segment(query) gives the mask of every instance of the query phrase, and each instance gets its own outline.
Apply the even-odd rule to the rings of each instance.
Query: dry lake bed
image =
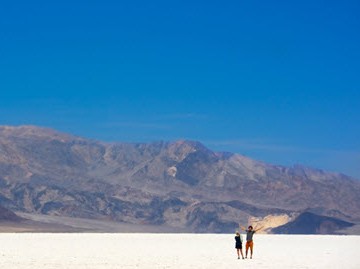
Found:
[[[253,259],[238,260],[236,255],[234,235],[230,234],[142,234],[138,233],[128,234],[116,233],[112,234],[96,233],[70,233],[66,234],[56,233],[1,233],[0,238],[0,268],[13,269],[57,269],[61,268],[92,269],[115,269],[140,268],[145,269],[170,268],[179,269],[202,268],[206,269],[265,268],[323,268],[360,269],[360,256],[359,252],[360,236],[301,235],[268,235],[254,234],[254,252]]]

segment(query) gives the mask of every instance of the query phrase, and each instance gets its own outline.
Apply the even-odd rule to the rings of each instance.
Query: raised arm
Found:
[[[254,228],[255,233],[256,232],[262,229],[264,226],[262,226],[258,228]]]

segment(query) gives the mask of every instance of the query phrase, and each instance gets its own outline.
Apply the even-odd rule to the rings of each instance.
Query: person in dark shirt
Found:
[[[241,226],[241,227],[246,233],[246,249],[245,258],[247,258],[249,247],[250,249],[250,259],[252,259],[253,251],[253,245],[254,247],[253,238],[254,233],[261,229],[262,228],[255,229],[250,225],[247,230],[245,227]]]
[[[237,251],[238,259],[240,259],[240,253],[242,258],[243,260],[244,258],[242,250],[242,243],[241,239],[240,234],[239,232],[236,232],[235,239],[235,247]]]

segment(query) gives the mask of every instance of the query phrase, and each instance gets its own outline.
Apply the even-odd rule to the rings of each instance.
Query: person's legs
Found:
[[[248,254],[248,250],[250,246],[249,242],[250,243],[248,240],[246,243],[246,254],[245,252],[246,256],[246,259]]]
[[[249,245],[250,247],[250,256],[251,254],[250,258],[252,258],[253,252],[253,241],[251,241]]]
[[[240,257],[240,252],[239,254],[240,251],[241,250],[237,248],[237,250],[238,260]]]
[[[240,251],[242,259],[244,259],[244,256],[241,248]]]

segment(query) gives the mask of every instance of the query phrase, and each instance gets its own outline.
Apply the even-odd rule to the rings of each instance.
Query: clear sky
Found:
[[[240,153],[268,163],[286,165],[300,164],[325,170],[341,172],[360,179],[360,4],[359,0],[247,1],[185,1],[129,1],[17,1],[0,1],[0,125],[39,125],[85,137],[104,141],[141,142],[184,139],[197,140],[213,150]]]

